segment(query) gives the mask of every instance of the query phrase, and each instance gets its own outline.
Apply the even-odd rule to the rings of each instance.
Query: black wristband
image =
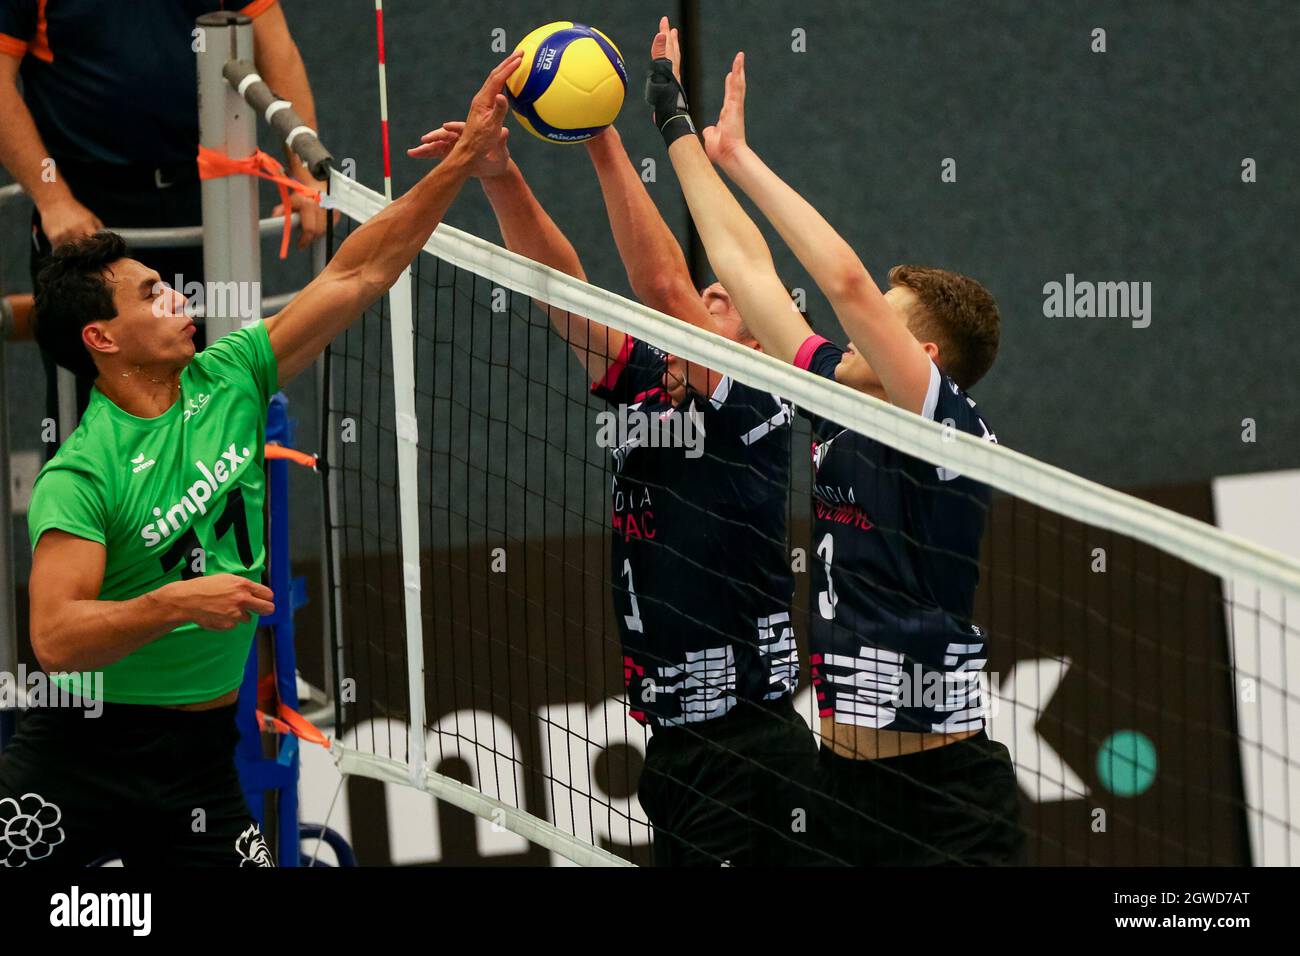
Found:
[[[696,135],[696,129],[689,112],[689,107],[683,89],[673,73],[671,61],[665,58],[653,60],[647,76],[645,95],[646,102],[653,108],[655,124],[660,131],[666,146],[685,135]]]

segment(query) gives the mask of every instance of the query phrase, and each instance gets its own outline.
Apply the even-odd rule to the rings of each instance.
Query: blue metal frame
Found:
[[[338,867],[356,867],[357,863],[351,845],[336,831],[319,824],[302,824],[300,830],[300,838],[304,840],[317,839],[334,850]],[[313,857],[304,851],[300,857],[302,866],[328,867],[331,865],[317,858],[313,864]]]
[[[268,798],[275,801],[278,840],[272,849],[279,866],[299,866],[300,860],[298,789],[299,783],[299,740],[292,734],[281,735],[275,758],[263,757],[261,732],[256,717],[258,694],[258,645],[255,641],[245,668],[236,717],[241,737],[236,749],[236,762],[246,799],[255,818],[264,831]],[[305,578],[291,576],[288,490],[289,462],[282,460],[267,461],[267,562],[269,585],[274,593],[275,613],[261,618],[260,627],[270,628],[278,698],[295,711],[299,708],[296,678],[296,657],[294,641],[294,612],[306,603]],[[268,412],[266,441],[292,448],[296,423],[288,417],[288,399],[280,392],[272,399]]]

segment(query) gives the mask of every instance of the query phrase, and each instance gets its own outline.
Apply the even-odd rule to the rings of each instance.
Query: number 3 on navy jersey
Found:
[[[823,559],[826,578],[826,589],[818,594],[818,607],[823,620],[833,620],[835,616],[835,609],[838,599],[834,589],[832,577],[833,549],[833,535],[828,532],[823,538],[816,548],[817,554]]]

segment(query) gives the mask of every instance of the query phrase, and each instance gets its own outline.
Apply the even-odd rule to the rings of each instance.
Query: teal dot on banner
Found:
[[[1098,753],[1097,768],[1102,785],[1117,796],[1128,797],[1138,796],[1150,788],[1155,779],[1157,767],[1156,749],[1150,738],[1138,731],[1124,730],[1116,732],[1103,741]]]

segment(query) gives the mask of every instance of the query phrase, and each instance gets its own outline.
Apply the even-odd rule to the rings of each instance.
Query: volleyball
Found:
[[[552,143],[578,143],[595,136],[613,122],[622,106],[627,84],[626,69],[621,55],[609,37],[592,27],[571,21],[556,21],[537,28],[525,36],[515,49],[524,51],[524,60],[506,83],[506,93],[515,116],[524,128],[540,138]]]

